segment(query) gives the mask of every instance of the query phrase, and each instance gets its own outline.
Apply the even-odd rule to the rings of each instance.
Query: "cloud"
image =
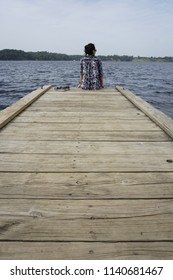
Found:
[[[79,54],[83,53],[83,46],[90,41],[95,43],[100,54],[120,54],[155,56],[171,55],[173,47],[172,31],[173,21],[172,15],[173,9],[173,4],[171,0],[159,1],[161,0],[106,0],[36,0],[1,0],[0,5],[0,29],[1,35],[0,49],[5,48],[14,48],[28,50],[43,50],[68,53],[71,54]]]

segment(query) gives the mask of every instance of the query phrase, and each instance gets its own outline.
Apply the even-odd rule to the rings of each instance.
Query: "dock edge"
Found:
[[[155,108],[151,105],[145,101],[141,98],[137,96],[127,89],[123,87],[119,86],[116,86],[116,89],[132,103],[139,109],[147,116],[153,121],[167,134],[173,139],[173,120],[169,117],[159,110]]]
[[[6,125],[13,119],[18,115],[30,105],[35,101],[42,95],[46,92],[53,86],[50,85],[46,85],[48,86],[44,86],[33,91],[22,98],[15,103],[1,111],[0,114],[0,129],[4,127]]]

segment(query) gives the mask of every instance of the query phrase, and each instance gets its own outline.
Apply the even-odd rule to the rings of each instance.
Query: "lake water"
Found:
[[[0,110],[1,110],[15,102],[22,97],[40,86],[50,84],[54,86],[59,86],[68,85],[72,87],[76,87],[79,81],[80,65],[78,61],[0,61]],[[173,63],[145,62],[114,62],[112,61],[108,62],[103,62],[104,78],[104,86],[113,88],[117,85],[124,86],[169,116],[173,118]]]

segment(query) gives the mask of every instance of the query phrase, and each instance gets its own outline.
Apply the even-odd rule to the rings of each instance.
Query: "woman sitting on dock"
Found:
[[[96,50],[95,45],[91,43],[89,43],[89,44],[85,46],[85,57],[81,59],[80,64],[81,67],[80,72],[80,82],[78,87],[80,87],[85,90],[97,90],[103,88],[103,75],[102,64],[101,60],[97,57],[95,56]]]

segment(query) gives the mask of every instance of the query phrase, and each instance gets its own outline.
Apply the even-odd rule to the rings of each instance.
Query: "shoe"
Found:
[[[62,86],[64,87],[61,86],[59,87],[54,88],[57,90],[61,90],[65,91],[70,90],[70,86]]]

